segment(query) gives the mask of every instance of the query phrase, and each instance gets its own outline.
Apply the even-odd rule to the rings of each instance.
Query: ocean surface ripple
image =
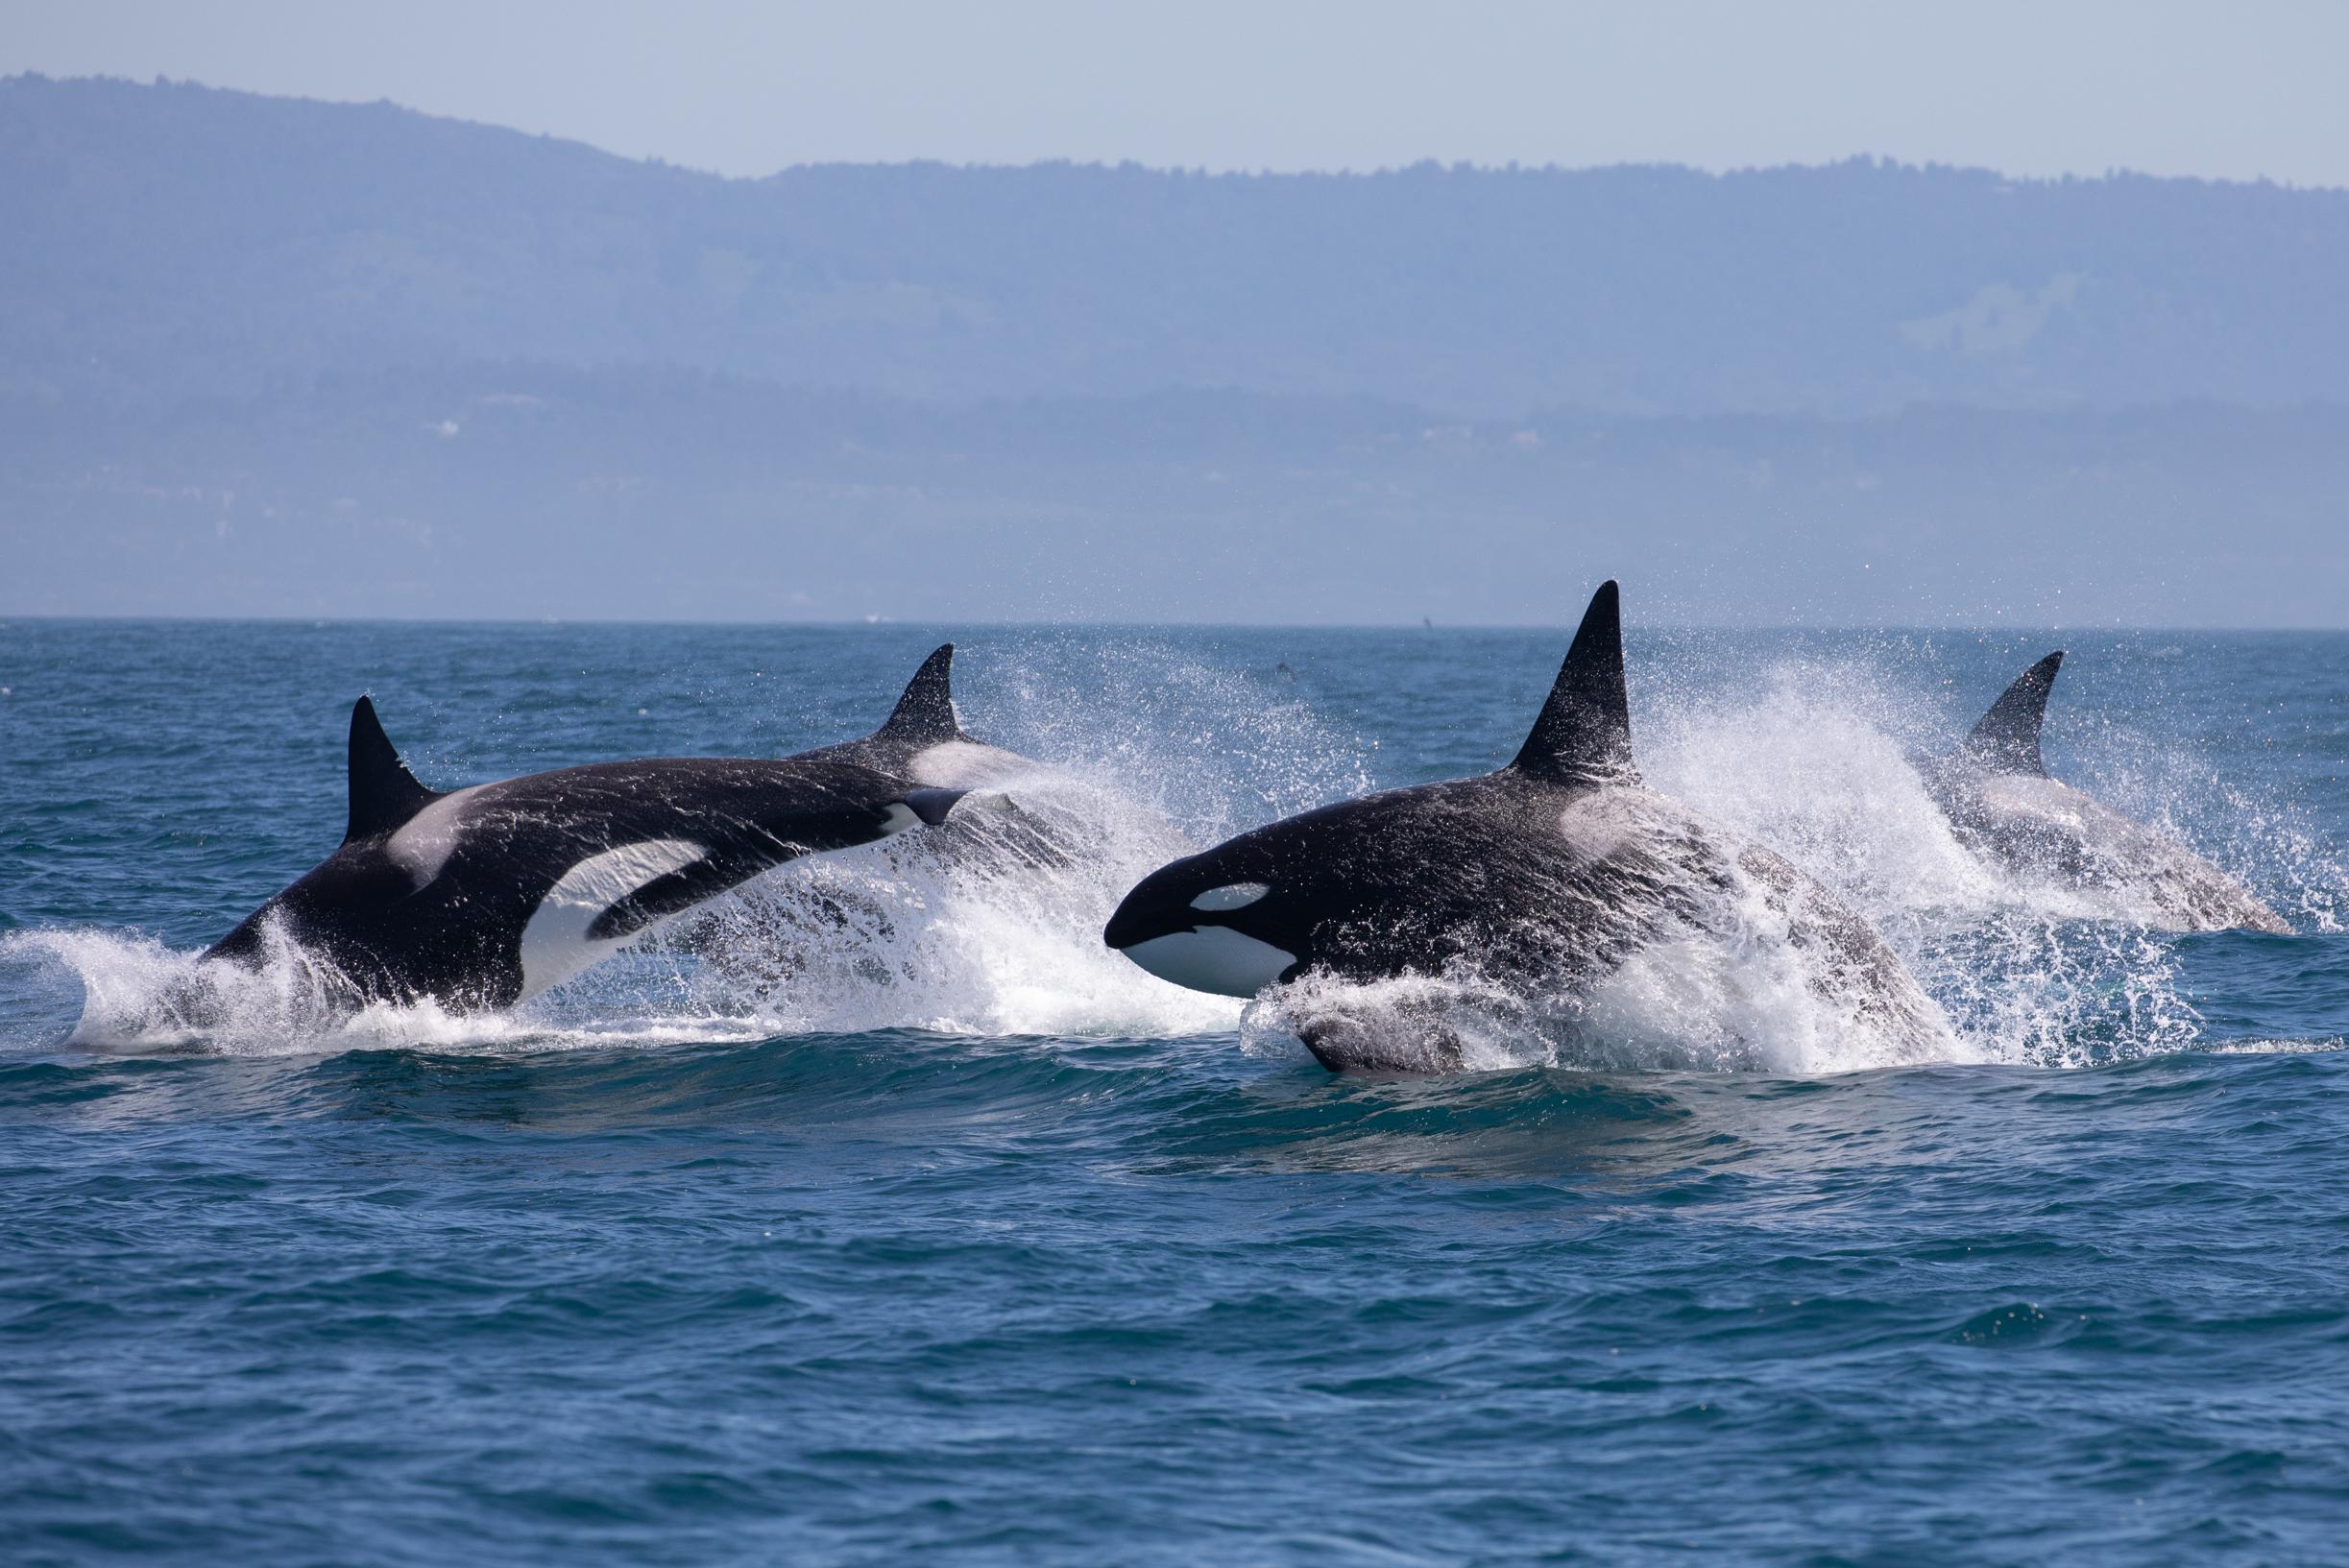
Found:
[[[200,949],[339,836],[342,714],[368,688],[427,783],[458,783],[604,756],[782,751],[871,729],[934,630],[16,622],[0,627],[0,1556],[9,1561],[894,1562],[929,1550],[972,1562],[2335,1562],[2348,1529],[2349,1038],[2349,637],[1679,634],[1632,640],[1633,713],[1647,775],[1716,819],[1779,846],[1877,923],[1952,1021],[1949,1062],[1881,1069],[1739,974],[1700,976],[1745,1000],[1734,1049],[1689,1028],[1690,975],[1665,971],[1610,1000],[1600,1041],[1500,1017],[1477,1073],[1405,1080],[1329,1077],[1264,1012],[1167,989],[1098,949],[1098,920],[1136,863],[1347,792],[1489,767],[1514,750],[1559,655],[1558,633],[987,631],[962,635],[961,701],[971,730],[1053,764],[1103,849],[1090,871],[1043,887],[868,857],[779,873],[695,930],[499,1020],[395,1009],[332,1021],[264,986],[228,1028],[179,1027],[155,1002]],[[2194,843],[2288,914],[2297,934],[2165,935],[1980,870],[1931,815],[1904,756],[1961,730],[2023,663],[2070,645],[2046,740],[2052,770]],[[872,920],[762,967],[796,902],[846,892]]]

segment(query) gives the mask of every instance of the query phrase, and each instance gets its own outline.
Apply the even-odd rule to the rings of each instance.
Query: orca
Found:
[[[2047,700],[2066,653],[2058,649],[2038,661],[2015,679],[1952,753],[1916,760],[1920,775],[1962,843],[1974,854],[2010,871],[2041,877],[2097,897],[2118,915],[2157,929],[2189,931],[2239,929],[2288,934],[2291,927],[2248,888],[2169,834],[2130,818],[2046,774],[2040,744]]]
[[[935,827],[986,769],[989,752],[961,734],[952,704],[950,643],[925,661],[884,724],[871,736],[777,760],[666,758],[580,765],[442,792],[424,786],[403,763],[365,695],[351,713],[348,831],[334,853],[247,918],[203,956],[260,966],[280,938],[325,963],[337,992],[354,1003],[432,1001],[461,1010],[507,1008],[566,981],[679,915],[786,861],[866,844],[922,825]]]
[[[1674,800],[1645,787],[1633,761],[1617,584],[1597,589],[1534,728],[1512,763],[1486,775],[1374,793],[1277,821],[1154,871],[1132,889],[1107,924],[1103,940],[1155,976],[1196,989],[1245,998],[1320,975],[1350,982],[1463,974],[1541,995],[1585,996],[1643,949],[1681,937],[1750,929],[1757,908],[1796,954],[1809,988],[1885,1041],[1891,1054],[1913,1059],[1940,1053],[1948,1042],[1941,1014],[1876,933],[1807,877],[1762,846],[1740,843]],[[1306,1046],[1330,1070],[1409,1071],[1428,1064],[1427,1043],[1386,1039],[1343,1023],[1302,1030]],[[1458,1066],[1456,1044],[1437,1038],[1436,1065]]]
[[[822,878],[769,879],[750,899],[709,906],[672,929],[664,940],[692,954],[738,994],[768,999],[787,996],[846,960],[870,984],[892,984],[904,965],[902,954],[881,963],[870,951],[844,954],[842,937],[853,947],[894,945],[905,915],[932,909],[926,893],[941,884],[1059,879],[1112,849],[1102,822],[1066,773],[1026,756],[975,738],[961,730],[949,702],[929,726],[894,726],[864,741],[850,742],[884,770],[929,787],[956,789],[963,796],[946,820],[918,834],[897,836]],[[937,692],[944,693],[945,664],[939,663]]]

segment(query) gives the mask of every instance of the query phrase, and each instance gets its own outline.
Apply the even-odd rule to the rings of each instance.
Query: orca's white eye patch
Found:
[[[1247,906],[1266,897],[1271,889],[1267,884],[1255,882],[1238,882],[1209,889],[1196,896],[1190,903],[1190,907],[1203,911],[1227,911]]]

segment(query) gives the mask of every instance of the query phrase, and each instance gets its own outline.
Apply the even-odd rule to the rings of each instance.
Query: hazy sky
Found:
[[[2127,169],[2349,186],[2349,5],[2338,1],[1974,0],[1927,8],[1903,1],[1775,0],[1769,4],[1424,4],[1187,0],[1175,5],[737,3],[620,5],[604,0],[0,0],[0,74],[166,76],[278,94],[395,102],[741,176],[816,160],[1119,160],[1223,169],[1373,168],[1425,159],[1580,164],[1659,159],[1717,168],[1875,155],[2044,174]]]

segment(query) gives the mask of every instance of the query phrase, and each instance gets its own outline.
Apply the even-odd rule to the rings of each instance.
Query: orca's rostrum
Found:
[[[1634,764],[1616,584],[1596,591],[1533,731],[1511,764],[1482,776],[1374,793],[1272,823],[1157,870],[1132,889],[1105,928],[1104,941],[1157,976],[1191,988],[1241,997],[1319,975],[1345,982],[1464,975],[1538,996],[1584,998],[1643,949],[1684,938],[1767,939],[1792,957],[1813,997],[1875,1038],[1882,1060],[1922,1059],[1947,1049],[1946,1021],[1873,929],[1771,850],[1738,841],[1672,799],[1645,787]],[[1458,1049],[1342,1025],[1300,1029],[1315,1056],[1331,1069],[1447,1066]]]
[[[504,1008],[563,982],[672,918],[787,860],[861,846],[922,824],[937,825],[973,781],[970,758],[990,752],[960,734],[950,698],[951,643],[929,657],[882,728],[869,736],[777,760],[672,758],[587,764],[442,792],[425,787],[405,766],[364,696],[350,722],[348,832],[334,854],[255,911],[204,956],[259,964],[282,941],[324,962],[340,988],[358,1001],[435,1001],[458,1008]]]

